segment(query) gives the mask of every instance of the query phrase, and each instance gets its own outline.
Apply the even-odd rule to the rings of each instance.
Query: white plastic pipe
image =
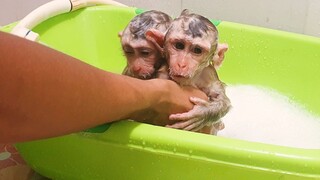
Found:
[[[34,41],[37,41],[39,36],[37,33],[31,31],[33,28],[42,22],[48,19],[57,15],[73,11],[80,9],[84,7],[102,4],[113,5],[118,6],[122,6],[126,7],[126,5],[117,2],[112,0],[54,0],[52,1],[47,3],[39,7],[30,13],[24,18],[12,29],[11,33],[18,36]]]
[[[73,7],[72,11],[74,11],[78,9],[82,9],[81,8],[95,5],[104,4],[109,5],[120,6],[127,7],[127,6],[118,2],[111,0],[70,0],[70,1],[72,4],[72,9]]]

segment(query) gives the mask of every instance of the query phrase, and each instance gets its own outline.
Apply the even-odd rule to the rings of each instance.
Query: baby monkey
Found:
[[[218,44],[218,32],[215,26],[205,17],[195,14],[190,14],[188,10],[184,10],[179,17],[174,20],[173,21],[166,34],[153,33],[153,37],[156,39],[164,38],[164,49],[169,69],[169,77],[180,85],[190,85],[198,88],[205,92],[208,97],[208,101],[203,100],[192,96],[189,100],[195,104],[194,108],[190,111],[185,113],[169,115],[171,120],[177,120],[180,121],[167,127],[169,127],[212,134],[217,134],[217,131],[223,129],[224,125],[220,120],[229,110],[231,106],[230,100],[225,93],[225,87],[224,83],[220,81],[217,73],[216,68],[220,66],[224,58],[224,54],[229,47],[225,44]]]
[[[166,79],[168,78],[167,66],[163,64],[167,63],[164,58],[163,45],[163,39],[154,38],[150,38],[148,34],[161,33],[165,34],[173,19],[168,15],[162,12],[154,10],[150,10],[143,13],[134,17],[123,31],[119,33],[119,37],[121,38],[121,42],[123,51],[127,59],[127,65],[124,70],[122,74],[141,79],[161,78]],[[155,32],[150,32],[155,30]]]

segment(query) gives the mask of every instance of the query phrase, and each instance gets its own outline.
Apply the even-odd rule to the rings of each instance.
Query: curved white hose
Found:
[[[128,7],[127,6],[121,3],[111,0],[70,0],[71,4],[72,2],[72,7],[73,7],[72,11],[74,11],[81,8],[95,5],[104,4],[118,6]]]
[[[39,7],[30,13],[24,18],[12,29],[11,33],[18,36],[34,41],[37,41],[39,35],[36,33],[31,31],[33,28],[42,22],[48,19],[57,15],[73,11],[80,9],[84,7],[102,4],[113,5],[118,6],[122,6],[126,7],[126,5],[117,2],[112,0],[54,0],[52,1],[47,3]]]

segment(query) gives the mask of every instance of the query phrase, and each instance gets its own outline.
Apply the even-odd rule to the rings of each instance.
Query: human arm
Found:
[[[6,33],[0,32],[0,143],[25,141],[62,135],[75,132],[101,124],[118,120],[129,118],[133,118],[145,122],[149,122],[144,117],[145,112],[151,112],[149,123],[159,122],[162,118],[168,118],[169,114],[183,112],[192,108],[193,106],[189,99],[190,96],[200,96],[205,97],[203,93],[197,90],[189,88],[181,88],[172,81],[158,79],[145,81],[104,71],[89,65],[69,56],[39,44],[10,35]]]

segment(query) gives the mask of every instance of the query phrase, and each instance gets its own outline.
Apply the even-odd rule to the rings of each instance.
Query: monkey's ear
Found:
[[[121,38],[123,34],[123,31],[121,31],[118,33],[118,37]]]
[[[224,43],[222,44],[218,44],[217,49],[217,51],[213,58],[214,67],[217,69],[221,66],[224,59],[225,53],[228,49],[228,44]]]
[[[163,47],[164,49],[164,40],[165,34],[158,30],[154,29],[150,29],[146,31],[145,34],[146,39],[150,41],[156,46],[158,50],[162,53],[164,52]]]

